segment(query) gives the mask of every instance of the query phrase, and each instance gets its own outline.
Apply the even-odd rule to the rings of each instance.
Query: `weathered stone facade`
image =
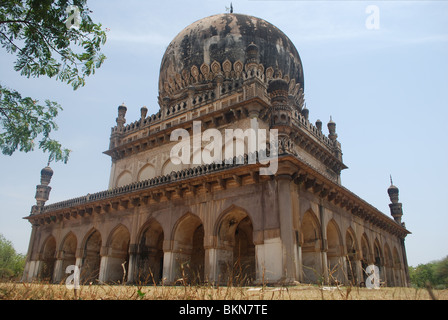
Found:
[[[308,119],[308,110],[304,104],[302,63],[294,45],[282,32],[262,19],[236,14],[222,14],[199,20],[182,31],[170,44],[162,60],[159,82],[159,112],[148,116],[146,107],[141,108],[141,118],[126,125],[126,105],[118,106],[117,125],[112,129],[108,154],[113,159],[108,190],[45,206],[50,190],[51,169],[47,168],[41,173],[45,175],[36,195],[37,203],[27,218],[33,226],[24,279],[44,278],[57,282],[65,280],[65,267],[75,264],[81,268],[81,281],[86,282],[135,282],[175,284],[179,278],[192,282],[227,283],[231,281],[245,284],[306,282],[345,283],[360,284],[366,280],[365,267],[373,263],[380,268],[381,281],[390,286],[408,286],[408,275],[404,239],[409,233],[401,222],[401,208],[396,187],[389,188],[394,221],[341,185],[340,174],[343,168],[341,145],[337,139],[336,124],[330,119],[328,136],[323,133],[321,120],[313,124]],[[278,129],[278,169],[273,175],[260,175],[260,168],[268,166],[260,160],[261,154],[250,150],[243,134],[229,139],[243,142],[246,150],[229,161],[209,164],[173,164],[170,151],[177,142],[169,139],[175,129],[185,129],[194,140],[193,121],[200,121],[203,130],[214,128],[224,135],[225,129]],[[199,150],[192,150],[191,159],[203,151],[208,142],[202,138]]]

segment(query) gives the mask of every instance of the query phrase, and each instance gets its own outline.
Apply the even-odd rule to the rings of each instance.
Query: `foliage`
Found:
[[[22,275],[25,263],[25,256],[16,252],[12,244],[9,240],[5,239],[3,235],[0,234],[0,279],[5,278],[18,277]]]
[[[14,70],[27,77],[35,77],[46,76],[71,85],[74,90],[85,85],[85,78],[95,73],[96,69],[101,67],[106,57],[100,51],[106,40],[106,34],[100,24],[95,24],[89,15],[91,12],[86,4],[87,0],[29,0],[25,1],[17,0],[3,0],[0,4],[0,44],[8,53],[16,55],[17,59],[14,65]],[[34,149],[36,137],[41,136],[38,146],[42,151],[50,153],[50,160],[62,161],[67,162],[70,150],[62,148],[61,144],[50,138],[50,132],[57,129],[54,119],[62,108],[56,102],[46,101],[43,105],[29,97],[23,98],[19,92],[0,84],[0,148],[3,154],[12,155],[16,150],[27,152]],[[69,5],[74,5],[79,9],[80,19],[79,27],[71,27],[72,20],[66,25],[68,18],[73,16],[74,11],[67,10]]]
[[[420,288],[424,287],[428,284],[433,287],[442,289],[444,288],[448,288],[448,256],[443,259],[438,261],[434,261],[426,264],[420,264],[416,267],[409,267],[410,277],[411,283],[415,286]]]

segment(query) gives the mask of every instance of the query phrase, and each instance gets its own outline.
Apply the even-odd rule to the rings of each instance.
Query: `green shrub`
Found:
[[[10,278],[19,277],[22,275],[25,263],[25,256],[16,252],[10,240],[5,239],[4,236],[0,234],[0,279],[5,278]]]

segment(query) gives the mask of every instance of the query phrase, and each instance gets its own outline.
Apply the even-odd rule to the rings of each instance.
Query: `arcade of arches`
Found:
[[[108,150],[103,152],[112,158],[108,189],[47,205],[51,189],[49,185],[54,172],[48,165],[41,172],[41,181],[36,187],[35,204],[26,218],[33,225],[23,278],[30,281],[38,277],[57,282],[65,280],[67,266],[75,264],[80,267],[82,283],[119,283],[175,284],[178,279],[192,283],[248,284],[329,283],[352,283],[359,285],[366,281],[365,269],[374,263],[379,269],[381,281],[386,286],[408,286],[409,278],[404,240],[409,233],[402,221],[403,211],[398,188],[392,184],[388,189],[390,216],[383,213],[341,184],[341,172],[347,168],[342,159],[342,148],[332,116],[325,129],[321,120],[311,121],[309,110],[305,102],[303,66],[297,48],[279,28],[262,19],[247,15],[230,13],[215,15],[198,20],[180,32],[167,47],[160,66],[158,111],[150,116],[146,107],[140,107],[140,117],[127,123],[126,116],[128,108],[124,103],[118,106],[116,124],[111,129]],[[222,156],[225,161],[218,161],[221,141]],[[212,152],[217,158],[209,161]]]
[[[269,280],[269,275],[276,272],[268,267],[269,263],[264,257],[269,241],[259,241],[259,233],[254,228],[251,216],[247,211],[239,207],[232,206],[218,215],[213,225],[205,224],[198,215],[188,212],[184,214],[168,229],[155,218],[151,217],[133,234],[129,231],[133,226],[120,223],[110,230],[100,228],[93,228],[82,234],[81,230],[73,229],[63,236],[49,235],[39,244],[39,253],[34,265],[34,276],[52,282],[62,282],[69,275],[64,273],[67,266],[75,264],[81,268],[81,283],[108,283],[175,284],[179,279],[193,283],[209,282],[227,284],[231,281],[238,284],[250,285]],[[380,268],[381,283],[388,286],[405,286],[405,276],[399,244],[390,242],[378,233],[372,232],[359,226],[348,226],[344,231],[335,219],[321,219],[311,210],[307,210],[299,219],[296,247],[297,255],[294,263],[298,266],[295,281],[306,283],[337,283],[362,285],[367,276],[363,270],[370,264],[374,264]],[[359,233],[355,232],[355,227],[363,231]],[[274,282],[283,281],[277,277]]]

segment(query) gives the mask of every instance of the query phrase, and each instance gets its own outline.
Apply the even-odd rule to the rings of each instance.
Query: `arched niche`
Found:
[[[107,243],[108,251],[108,264],[107,276],[105,280],[109,282],[120,283],[126,282],[126,276],[128,272],[129,262],[129,254],[130,234],[127,228],[122,225],[118,225],[111,233]]]
[[[132,183],[133,182],[132,175],[128,170],[124,171],[117,177],[115,187],[119,187],[127,185]]]
[[[147,164],[144,166],[139,170],[138,177],[137,176],[138,181],[143,181],[151,179],[155,177],[156,175],[156,171],[154,167],[150,164]]]
[[[204,279],[204,262],[205,258],[204,239],[204,227],[200,218],[192,213],[188,213],[181,217],[174,228],[173,237],[173,252],[175,256],[173,265],[175,274],[177,275],[176,279],[181,279],[189,283],[201,283]]]
[[[316,216],[313,211],[309,210],[303,216],[300,227],[300,233],[302,253],[302,259],[303,281],[307,283],[316,283],[322,279],[322,275],[321,258],[320,254],[321,250],[321,233],[320,224]]]
[[[95,229],[91,229],[87,234],[83,243],[83,253],[81,271],[81,281],[84,283],[97,283],[99,276],[101,259],[100,252],[102,244],[102,238],[100,232]]]
[[[40,275],[40,279],[47,281],[52,282],[56,258],[56,241],[53,236],[49,236],[45,241],[42,248],[41,255],[42,262],[39,273]]]
[[[256,278],[255,246],[253,240],[253,225],[249,216],[245,210],[237,207],[232,207],[223,212],[218,220],[217,227],[214,229],[217,237],[217,264],[220,283],[231,283],[241,285],[251,284]]]
[[[143,284],[158,284],[162,279],[163,261],[164,255],[163,248],[164,234],[162,226],[154,219],[150,219],[141,229],[138,239],[137,259],[136,274],[137,282]]]

